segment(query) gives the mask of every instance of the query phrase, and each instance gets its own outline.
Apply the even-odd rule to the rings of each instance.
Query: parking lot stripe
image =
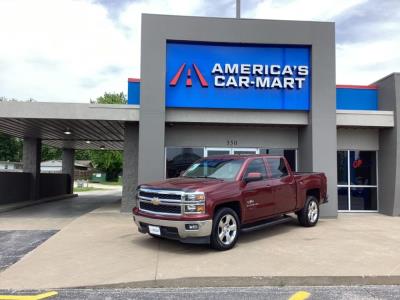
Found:
[[[0,295],[0,300],[39,300],[48,298],[54,296],[58,295],[58,292],[52,291],[44,293],[35,295]]]
[[[303,300],[307,299],[312,295],[308,292],[304,291],[300,291],[298,292],[297,292],[290,297],[289,300]]]

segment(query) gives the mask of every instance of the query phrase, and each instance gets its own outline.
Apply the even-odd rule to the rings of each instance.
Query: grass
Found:
[[[84,192],[91,191],[100,190],[102,189],[91,187],[81,187],[83,188],[78,187],[74,187],[74,192]]]

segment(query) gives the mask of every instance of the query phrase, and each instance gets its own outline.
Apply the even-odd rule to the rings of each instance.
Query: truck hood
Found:
[[[176,177],[178,178],[173,178],[162,181],[147,183],[149,184],[142,184],[141,188],[158,189],[180,190],[189,192],[190,191],[207,191],[218,187],[227,184],[227,182],[220,180],[215,179],[199,178],[194,178]]]

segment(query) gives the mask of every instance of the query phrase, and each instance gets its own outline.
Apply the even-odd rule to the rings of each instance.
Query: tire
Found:
[[[318,200],[313,196],[308,196],[304,205],[303,209],[298,212],[298,220],[301,225],[305,227],[311,227],[316,225],[319,219],[320,212]]]
[[[239,235],[240,229],[240,223],[239,218],[236,212],[230,208],[225,207],[218,210],[215,214],[213,220],[213,226],[211,235],[210,239],[210,243],[211,247],[217,250],[222,251],[228,250],[234,247],[237,241]]]

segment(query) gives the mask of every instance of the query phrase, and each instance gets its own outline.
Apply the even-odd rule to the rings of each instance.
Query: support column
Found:
[[[394,128],[388,128],[380,129],[379,141],[378,162],[378,204],[379,212],[391,216],[400,216],[400,149],[399,145],[400,137],[400,130],[398,129],[400,125],[400,73],[395,73],[376,82],[378,89],[378,98],[379,110],[394,111]]]
[[[334,27],[332,26],[325,33],[319,37],[319,42],[314,44],[312,48],[312,84],[311,105],[309,113],[309,124],[305,127],[299,129],[299,171],[324,172],[327,177],[329,202],[321,206],[321,216],[336,218],[338,209],[337,192],[337,139],[336,116],[335,55],[335,50]]]
[[[67,191],[68,195],[73,193],[74,175],[74,170],[75,154],[75,150],[73,149],[63,149],[62,156],[62,173],[70,175],[69,189]]]
[[[31,180],[30,187],[29,200],[38,200],[40,197],[40,173],[41,151],[41,140],[34,138],[24,138],[23,149],[23,171],[31,174]]]
[[[159,30],[159,28],[169,28],[164,24],[156,22],[150,18],[142,18],[141,65],[140,108],[139,143],[139,159],[138,172],[139,176],[138,180],[139,184],[160,180],[164,179],[165,167],[165,113],[165,76],[166,72],[165,67],[166,42],[160,33],[164,34],[165,30]]]
[[[135,198],[136,188],[138,184],[138,138],[139,132],[137,123],[130,123],[126,122],[125,125],[124,139],[123,166],[123,186],[122,195],[121,212],[130,212],[135,205],[136,207]]]

